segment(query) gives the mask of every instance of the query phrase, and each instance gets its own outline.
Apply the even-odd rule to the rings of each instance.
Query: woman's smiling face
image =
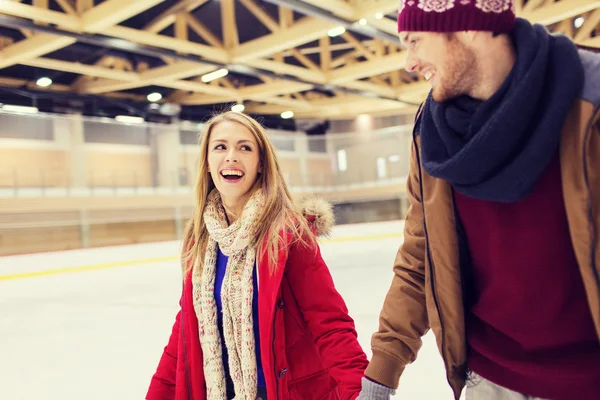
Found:
[[[258,144],[253,134],[243,125],[233,121],[226,121],[221,122],[214,126],[210,134],[208,145],[208,168],[212,179],[224,202],[228,204],[238,204],[244,201],[255,182],[260,172],[260,153]]]

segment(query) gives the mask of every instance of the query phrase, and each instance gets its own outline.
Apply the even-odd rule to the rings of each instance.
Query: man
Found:
[[[410,205],[405,224],[405,238],[394,263],[394,277],[380,315],[380,328],[372,337],[373,356],[364,378],[360,400],[390,399],[406,365],[414,361],[427,329],[433,329],[456,400],[466,384],[467,398],[497,400],[554,399],[600,400],[600,55],[578,49],[567,37],[551,35],[542,27],[516,18],[513,0],[402,0],[397,23],[400,37],[407,47],[407,70],[421,74],[431,84],[431,92],[417,115],[407,190]]]

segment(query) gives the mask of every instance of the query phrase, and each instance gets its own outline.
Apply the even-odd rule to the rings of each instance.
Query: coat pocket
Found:
[[[288,387],[290,398],[290,400],[341,400],[339,393],[337,384],[330,374],[328,370],[323,370],[316,373],[302,377],[291,382]]]

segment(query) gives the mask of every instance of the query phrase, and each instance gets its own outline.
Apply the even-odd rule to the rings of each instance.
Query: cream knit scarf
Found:
[[[233,381],[237,400],[252,400],[256,399],[257,375],[252,307],[253,291],[253,273],[256,257],[256,249],[249,245],[256,232],[256,222],[261,210],[263,195],[258,189],[247,202],[239,219],[229,226],[219,192],[215,189],[209,195],[203,217],[210,237],[204,258],[203,270],[199,271],[197,260],[194,268],[192,277],[194,307],[198,320],[208,400],[227,400],[225,377],[220,336],[217,324],[217,310],[214,295],[217,247],[228,257],[227,265],[221,294],[223,313],[223,334],[228,353],[230,374]]]

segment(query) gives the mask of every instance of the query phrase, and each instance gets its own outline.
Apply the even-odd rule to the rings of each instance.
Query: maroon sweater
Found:
[[[476,373],[497,384],[523,394],[554,400],[600,400],[600,344],[594,328],[581,276],[570,238],[562,191],[559,159],[557,155],[542,176],[530,196],[514,203],[498,203],[469,198],[454,191],[456,209],[464,230],[470,261],[465,272],[470,276],[469,299],[466,311],[466,321],[469,367]]]

